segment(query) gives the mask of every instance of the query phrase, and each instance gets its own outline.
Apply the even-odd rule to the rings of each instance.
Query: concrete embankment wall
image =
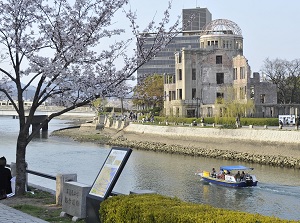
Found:
[[[213,138],[211,137],[220,138],[240,140],[249,140],[269,142],[290,143],[300,143],[300,130],[297,131],[293,130],[266,129],[252,129],[248,128],[232,129],[207,128],[191,127],[169,126],[159,126],[149,125],[135,124],[131,124],[122,131],[128,132],[132,132],[148,134],[159,134],[160,136],[177,137],[204,137]]]
[[[138,149],[153,151],[204,157],[221,159],[242,161],[252,163],[257,163],[267,165],[277,166],[300,169],[300,158],[294,157],[288,153],[278,154],[253,153],[251,150],[237,151],[233,148],[229,150],[216,148],[212,149],[208,149],[201,146],[201,142],[198,146],[186,146],[175,144],[169,145],[162,142],[128,140],[127,138],[120,135],[119,137],[111,139],[108,144]],[[300,131],[290,130],[271,130],[263,129],[259,130],[253,129],[225,129],[205,128],[191,127],[157,126],[135,124],[131,124],[122,130],[126,133],[137,133],[144,137],[143,134],[156,134],[156,135],[182,139],[207,137],[210,141],[214,137],[218,139],[222,138],[232,140],[230,139],[239,140],[252,140],[256,142],[275,142],[279,144],[290,142],[292,146],[300,142]],[[241,144],[235,144],[238,145],[245,145],[243,141],[241,141]]]

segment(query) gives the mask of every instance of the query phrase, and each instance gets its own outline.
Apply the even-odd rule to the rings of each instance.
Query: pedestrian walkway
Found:
[[[22,212],[10,207],[0,203],[0,223],[47,223],[47,222],[41,219],[34,217]]]

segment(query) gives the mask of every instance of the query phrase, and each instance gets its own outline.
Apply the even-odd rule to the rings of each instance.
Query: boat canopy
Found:
[[[240,166],[221,166],[220,169],[221,171],[228,170],[228,171],[235,170],[253,170],[254,168],[244,166],[238,165]]]

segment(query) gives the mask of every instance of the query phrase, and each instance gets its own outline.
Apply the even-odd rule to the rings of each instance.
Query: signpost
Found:
[[[132,151],[131,149],[113,147],[110,151],[106,159],[95,180],[92,186],[90,191],[87,196],[86,201],[87,214],[86,221],[88,223],[95,223],[100,222],[99,215],[100,203],[111,195],[111,193],[125,165]]]

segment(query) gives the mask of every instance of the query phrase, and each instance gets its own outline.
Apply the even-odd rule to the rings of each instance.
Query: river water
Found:
[[[300,220],[300,170],[252,164],[255,174],[259,181],[258,187],[234,189],[204,183],[194,174],[198,170],[209,170],[213,167],[217,168],[222,165],[250,165],[246,163],[214,159],[151,152],[147,151],[133,150],[129,159],[114,189],[115,192],[127,194],[132,190],[139,189],[153,190],[160,194],[177,197],[183,200],[198,203],[208,204],[212,206],[277,217],[290,220]],[[69,139],[54,137],[36,138],[27,147],[26,159],[29,169],[52,175],[60,173],[77,173],[78,182],[90,185],[93,183],[111,147],[107,146],[101,146],[91,143],[79,143]],[[15,152],[18,127],[18,120],[5,116],[0,116],[0,156],[6,156],[8,163],[15,162]],[[35,184],[55,190],[55,181],[29,174],[29,182]],[[68,126],[68,120],[52,120],[49,125],[49,132]]]

